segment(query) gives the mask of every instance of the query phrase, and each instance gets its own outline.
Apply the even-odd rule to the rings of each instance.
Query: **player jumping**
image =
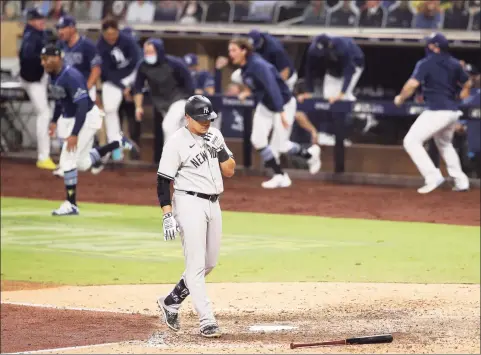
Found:
[[[135,81],[136,71],[136,67],[140,59],[138,46],[133,37],[121,32],[117,20],[112,18],[105,18],[102,24],[102,34],[97,43],[97,50],[102,59],[102,101],[105,112],[105,126],[108,143],[114,141],[121,131],[119,116],[119,109],[123,97],[128,101],[132,100],[131,87]],[[112,160],[122,160],[122,155],[120,150],[115,150],[112,155]]]
[[[157,185],[159,203],[163,211],[164,240],[174,239],[177,231],[181,233],[185,259],[185,271],[181,279],[169,295],[158,300],[159,307],[163,313],[165,322],[173,330],[177,332],[180,328],[178,313],[182,302],[190,294],[196,311],[200,320],[200,332],[202,336],[210,338],[219,337],[221,333],[213,313],[206,290],[205,277],[213,270],[218,260],[222,229],[222,219],[219,198],[224,189],[222,176],[233,177],[236,165],[231,152],[228,148],[220,131],[209,125],[218,116],[213,110],[211,102],[205,96],[195,95],[188,99],[185,106],[185,114],[187,125],[177,130],[166,142],[158,170]],[[174,194],[171,200],[170,187],[171,180],[174,182]]]
[[[56,130],[59,137],[64,139],[59,165],[63,172],[67,198],[60,207],[51,213],[56,216],[79,215],[79,210],[76,199],[76,188],[78,180],[78,170],[85,171],[111,151],[120,147],[129,150],[134,149],[134,145],[119,133],[117,139],[104,146],[92,149],[95,134],[101,125],[102,121],[98,107],[92,101],[88,94],[87,83],[83,75],[75,68],[65,65],[62,58],[63,54],[60,48],[50,43],[41,50],[41,64],[50,75],[51,83],[48,88],[55,99],[55,108],[53,117],[49,127],[49,134],[54,137]]]
[[[459,104],[457,97],[459,87],[463,86],[462,91],[468,91],[472,83],[459,62],[448,53],[448,41],[442,33],[433,33],[427,40],[426,57],[418,62],[411,77],[405,84],[400,94],[396,96],[394,102],[397,106],[401,106],[414,92],[421,84],[424,95],[424,100],[427,107],[417,119],[411,127],[404,139],[404,147],[425,180],[425,185],[417,190],[420,194],[427,194],[443,184],[445,180],[440,171],[434,164],[423,146],[424,142],[434,137],[435,144],[446,164],[448,173],[454,180],[454,191],[465,191],[469,189],[469,179],[462,170],[459,157],[453,147],[452,140],[456,124],[462,113],[458,108]]]
[[[241,67],[242,82],[248,88],[240,94],[239,99],[243,100],[253,92],[258,103],[254,113],[251,140],[254,147],[260,154],[264,161],[265,166],[273,170],[274,176],[269,180],[262,183],[262,187],[270,189],[291,186],[292,182],[287,174],[282,169],[277,160],[276,153],[298,155],[307,160],[311,174],[315,174],[319,171],[321,163],[320,158],[320,149],[318,145],[312,145],[307,149],[302,147],[298,144],[289,140],[295,116],[297,105],[294,97],[274,66],[269,63],[259,55],[253,52],[253,48],[248,38],[237,38],[230,41],[228,49],[231,60],[233,64]],[[267,140],[272,128],[273,132],[271,141]]]

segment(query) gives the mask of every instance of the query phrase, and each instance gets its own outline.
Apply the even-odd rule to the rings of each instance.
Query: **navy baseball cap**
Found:
[[[255,49],[259,49],[261,47],[262,43],[262,34],[257,30],[252,30],[248,33],[248,37],[250,38],[251,45],[252,44]]]
[[[190,53],[184,56],[184,61],[187,65],[188,66],[193,66],[198,64],[198,59],[197,55],[193,54],[194,53]]]
[[[26,10],[26,17],[27,21],[32,20],[40,19],[44,19],[45,17],[45,16],[38,7],[34,7]]]
[[[67,27],[75,27],[76,25],[76,21],[74,17],[68,15],[60,17],[56,25],[56,28],[59,29]]]
[[[471,64],[466,64],[465,67],[465,71],[470,75],[479,75],[480,73],[478,69],[478,68]]]
[[[46,44],[42,49],[40,55],[49,56],[62,56],[62,51],[60,47],[59,47],[55,44]]]
[[[441,33],[437,32],[438,33],[433,33],[428,37],[426,39],[426,44],[434,44],[441,49],[447,49],[449,46],[449,42],[445,36]]]

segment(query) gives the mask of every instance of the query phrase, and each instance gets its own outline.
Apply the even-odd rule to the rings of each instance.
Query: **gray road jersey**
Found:
[[[191,133],[185,126],[178,130],[168,139],[163,148],[161,160],[159,162],[158,175],[174,180],[174,189],[209,194],[219,194],[224,191],[223,180],[216,152],[205,144],[203,138]],[[224,137],[218,129],[210,127],[208,131],[221,138],[225,145]],[[232,156],[232,153],[225,144],[226,151]]]

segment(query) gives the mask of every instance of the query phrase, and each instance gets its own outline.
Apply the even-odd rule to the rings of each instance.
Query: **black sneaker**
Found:
[[[164,302],[164,298],[161,298],[157,300],[158,306],[162,313],[164,318],[165,323],[166,323],[169,328],[176,332],[180,330],[180,324],[178,318],[178,312],[174,312],[170,311],[165,307]]]
[[[218,338],[222,336],[220,329],[216,324],[211,324],[213,325],[207,325],[200,329],[200,333],[203,337],[210,338]]]

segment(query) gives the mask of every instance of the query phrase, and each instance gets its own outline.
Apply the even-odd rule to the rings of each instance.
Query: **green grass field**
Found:
[[[439,283],[480,283],[480,228],[476,227],[397,222],[265,214],[224,212],[224,230],[219,266],[209,278],[210,282],[324,281]],[[1,279],[85,285],[94,284],[176,283],[183,270],[183,257],[180,239],[170,242],[163,241],[160,209],[155,207],[126,206],[82,203],[80,216],[57,218],[50,216],[50,211],[58,206],[59,202],[1,197]]]

